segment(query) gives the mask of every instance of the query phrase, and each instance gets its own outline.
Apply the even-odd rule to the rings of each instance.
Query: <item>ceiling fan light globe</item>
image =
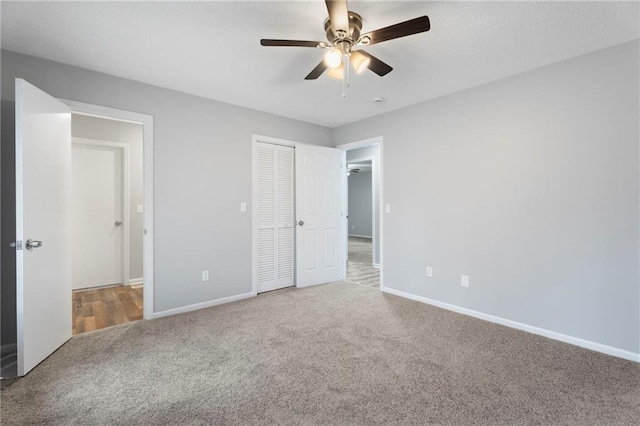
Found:
[[[325,64],[330,68],[333,69],[340,67],[342,63],[342,52],[337,49],[331,49],[325,54],[324,59]]]
[[[370,58],[357,51],[354,51],[350,59],[351,63],[358,74],[359,74],[363,71],[369,67],[371,60]]]
[[[339,80],[343,80],[344,78],[344,66],[342,65],[336,68],[331,68],[327,71],[327,75],[331,78]]]
[[[359,75],[361,73],[366,69],[367,69],[371,61],[370,58],[366,58],[363,62],[356,67],[355,66],[356,71]]]

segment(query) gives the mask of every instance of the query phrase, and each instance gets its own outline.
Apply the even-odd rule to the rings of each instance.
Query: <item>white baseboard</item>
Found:
[[[17,350],[17,346],[16,342],[11,344],[7,344],[0,346],[0,355],[3,356],[7,354],[15,353]]]
[[[183,307],[175,308],[163,311],[154,313],[152,318],[158,318],[189,312],[206,308],[236,301],[256,296],[256,294],[252,292],[246,293],[228,297],[195,304],[189,305]]]
[[[613,356],[640,363],[640,354],[591,341],[555,332],[484,313],[439,301],[385,287],[381,291],[398,296],[427,304],[455,312],[523,331],[542,336],[555,340],[581,347]]]
[[[143,284],[144,280],[144,278],[142,277],[138,278],[134,278],[130,279],[128,285],[132,285]]]
[[[348,234],[348,236],[352,237],[356,237],[363,238],[372,239],[372,236],[359,235],[355,234]]]

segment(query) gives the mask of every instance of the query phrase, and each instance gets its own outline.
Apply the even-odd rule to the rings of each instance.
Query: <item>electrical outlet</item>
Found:
[[[391,212],[391,208],[390,204],[386,204],[385,207],[385,213],[389,213]]]
[[[426,276],[429,277],[433,277],[433,268],[431,267],[426,267]]]
[[[246,212],[247,210],[247,203],[245,202],[241,202],[240,205],[240,212]]]
[[[469,288],[469,276],[467,275],[461,275],[461,285],[462,287]]]
[[[209,271],[202,271],[202,281],[204,282],[209,280]]]

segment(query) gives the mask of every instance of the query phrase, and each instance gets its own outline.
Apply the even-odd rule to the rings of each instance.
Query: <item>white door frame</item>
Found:
[[[72,145],[84,146],[97,147],[103,147],[119,149],[122,154],[122,199],[121,203],[122,209],[121,215],[122,219],[122,260],[121,281],[123,285],[129,285],[130,279],[130,183],[130,163],[129,144],[109,141],[85,138],[72,137]],[[74,225],[72,224],[72,230]]]
[[[99,118],[128,122],[143,125],[143,190],[144,194],[143,207],[143,275],[144,279],[143,286],[143,318],[146,320],[154,318],[154,214],[153,209],[154,205],[153,188],[154,181],[153,164],[153,116],[149,115],[60,98],[59,100],[67,104],[75,114],[91,116]]]
[[[347,163],[346,158],[346,151],[367,147],[375,145],[379,145],[379,202],[378,215],[380,222],[379,242],[380,262],[379,266],[380,270],[380,291],[384,291],[384,272],[383,249],[383,227],[384,221],[383,208],[384,204],[383,191],[384,186],[383,181],[383,161],[384,157],[383,140],[382,136],[372,138],[336,146],[343,151],[343,162],[345,170],[342,182],[343,190],[343,194],[347,193],[347,187],[348,183],[347,179],[346,170]],[[342,233],[344,241],[344,247],[348,246],[348,218],[343,218]],[[343,272],[342,277],[346,280],[346,269],[347,251],[343,256],[343,260],[342,264]],[[343,211],[347,211],[348,205],[348,199],[343,195]],[[372,176],[374,171],[373,169],[375,161],[372,161]],[[372,185],[373,197],[375,189]],[[375,222],[372,230],[375,232]],[[373,255],[375,260],[375,252]]]
[[[257,216],[258,192],[258,178],[257,174],[258,148],[258,142],[267,143],[277,145],[293,147],[294,149],[298,145],[306,145],[304,143],[254,134],[252,137],[252,206],[251,210],[252,214],[252,293],[254,297],[258,294],[257,275],[258,266],[257,243],[257,231],[258,227]],[[296,263],[294,260],[294,286],[297,287],[297,276]],[[296,232],[296,228],[294,225],[294,255],[297,259],[297,247],[295,243]],[[295,201],[294,204],[294,221],[296,216],[295,213]],[[295,180],[294,182],[294,193],[295,191]]]

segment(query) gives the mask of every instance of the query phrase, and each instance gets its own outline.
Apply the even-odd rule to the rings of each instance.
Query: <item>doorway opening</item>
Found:
[[[142,319],[144,303],[143,246],[144,179],[143,168],[143,124],[72,113],[71,181],[72,277],[72,317],[73,335]]]
[[[368,157],[364,159],[348,159],[354,155],[347,152],[347,184],[348,215],[347,219],[348,233],[348,249],[346,279],[364,285],[375,287],[379,287],[379,270],[374,266],[373,237],[375,209],[373,187],[374,189],[374,174],[372,169],[373,157]]]
[[[347,194],[344,198],[345,209],[347,213],[344,225],[344,234],[346,258],[345,275],[346,280],[370,287],[381,288],[381,191],[381,145],[382,141],[377,139],[340,146],[345,152],[346,176],[344,187]]]
[[[73,113],[71,117],[71,184],[72,310],[73,335],[142,319],[143,307],[143,224],[142,215],[144,211],[143,164],[143,125],[139,124]]]

